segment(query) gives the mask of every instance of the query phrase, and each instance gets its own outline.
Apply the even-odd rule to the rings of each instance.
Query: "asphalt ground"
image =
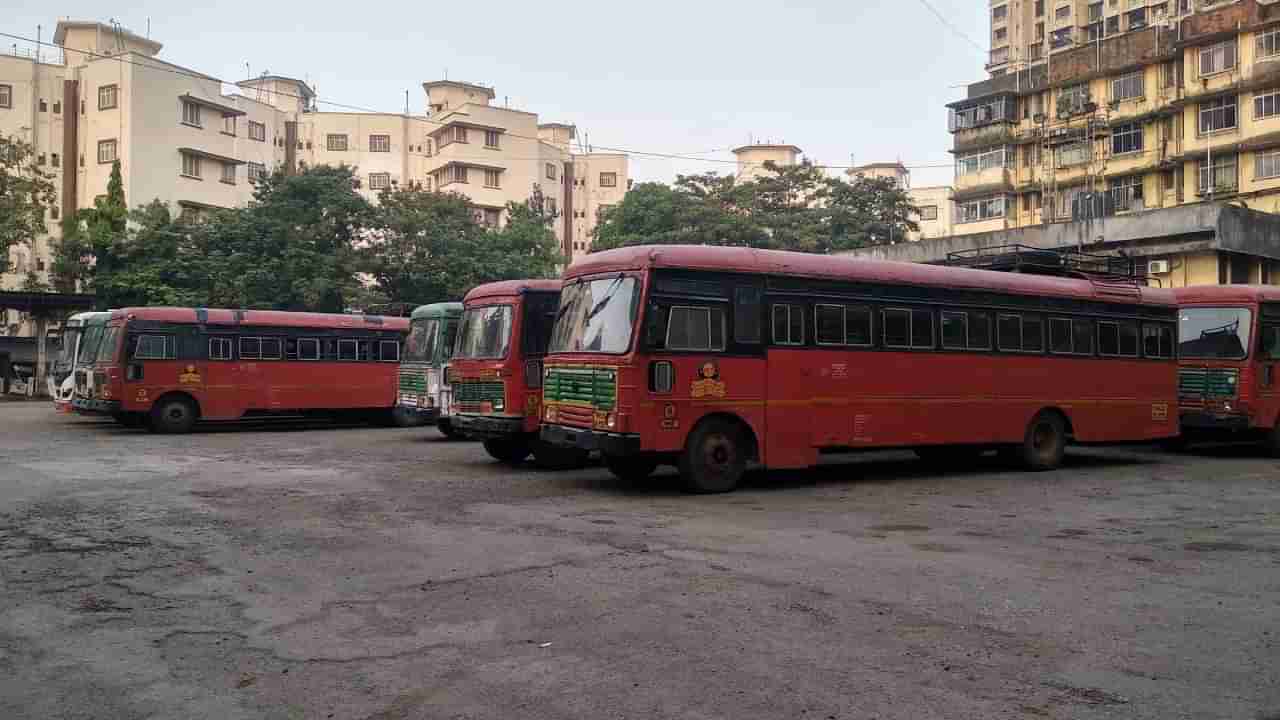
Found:
[[[990,460],[939,470],[898,451],[829,459],[811,472],[751,473],[738,493],[719,496],[684,496],[669,469],[645,484],[620,482],[599,466],[566,473],[498,466],[475,443],[446,441],[432,428],[403,430],[293,423],[209,428],[190,436],[160,436],[53,413],[47,404],[0,404],[0,719],[213,718],[522,718],[904,718],[1259,718],[1280,711],[1280,462],[1250,447],[1217,446],[1175,456],[1141,448],[1071,449],[1063,470],[1031,475]]]

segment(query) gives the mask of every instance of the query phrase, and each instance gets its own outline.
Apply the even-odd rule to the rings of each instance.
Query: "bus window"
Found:
[[[315,361],[320,359],[320,340],[311,338],[303,338],[298,340],[298,356],[299,360]]]
[[[261,359],[268,360],[279,360],[282,356],[281,342],[279,338],[261,338]]]
[[[1060,318],[1051,318],[1049,326],[1050,342],[1050,352],[1057,354],[1072,354],[1073,345],[1072,325],[1070,319]]]
[[[1173,357],[1173,331],[1171,325],[1159,323],[1144,323],[1143,328],[1143,353],[1145,357],[1155,359],[1165,359]]]
[[[175,350],[175,343],[173,337],[162,335],[138,335],[136,341],[132,356],[135,359],[172,359],[176,357]]]
[[[1280,325],[1266,326],[1263,331],[1263,357],[1273,360],[1280,359]]]
[[[844,306],[819,304],[815,306],[815,342],[820,345],[845,345],[847,336],[845,310]]]
[[[209,343],[208,358],[211,360],[233,360],[233,343],[231,339],[227,338],[210,338]]]
[[[804,331],[803,308],[798,305],[776,304],[773,307],[773,322],[772,334],[774,343],[780,345],[804,345]]]
[[[678,351],[723,351],[725,347],[725,316],[722,308],[678,306],[670,308],[665,344],[667,350]]]
[[[967,349],[968,339],[968,318],[966,313],[942,311],[941,315],[942,333],[942,345],[944,349],[961,350]]]
[[[968,314],[968,349],[973,350],[990,350],[992,345],[990,316],[986,313],[976,312]]]
[[[109,327],[105,332],[99,344],[97,353],[95,359],[96,362],[107,362],[115,359],[118,348],[120,329],[119,327]]]
[[[442,349],[443,358],[447,360],[452,357],[457,338],[459,322],[455,319],[451,319],[445,324],[443,341],[444,345]]]
[[[910,348],[910,311],[902,309],[887,309],[882,312],[883,342],[886,348]]]
[[[379,354],[378,359],[383,362],[399,362],[399,353],[400,347],[398,342],[393,340],[382,340],[379,344]]]
[[[1075,354],[1084,355],[1093,355],[1094,335],[1091,320],[1077,318],[1072,320],[1073,350]]]
[[[916,349],[931,349],[935,346],[934,329],[934,319],[932,311],[926,310],[911,310],[911,317],[912,347]]]
[[[358,359],[357,340],[338,340],[338,352],[337,359],[344,361],[353,361]]]
[[[1043,317],[1028,315],[1023,317],[1022,348],[1024,352],[1044,352],[1044,326]]]
[[[872,310],[867,306],[851,306],[846,308],[845,318],[846,332],[845,341],[847,345],[868,347],[873,345]]]
[[[763,301],[763,289],[754,287],[740,287],[735,289],[734,312],[734,337],[736,342],[742,344],[759,344],[762,340],[761,313]]]
[[[1098,354],[1104,356],[1137,357],[1137,324],[1132,321],[1099,321],[1097,325],[1098,329]]]
[[[243,360],[255,360],[260,359],[262,343],[261,338],[253,337],[242,337],[239,341],[239,357]]]
[[[357,360],[363,362],[367,362],[373,359],[372,353],[373,351],[373,340],[359,340],[357,345],[358,349]]]

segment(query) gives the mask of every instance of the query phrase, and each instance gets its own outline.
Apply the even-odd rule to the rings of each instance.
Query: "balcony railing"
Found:
[[[1008,46],[999,48],[990,51],[989,56],[989,61],[986,67],[990,68],[1006,64],[1008,63],[1010,55],[1010,50]]]
[[[958,131],[976,128],[1000,122],[1016,122],[1016,103],[1012,97],[1005,96],[974,106],[950,109],[949,118],[949,131],[953,133]]]
[[[1045,52],[1043,42],[1043,38],[1028,47],[1028,57],[1029,61],[1034,62],[1041,60],[1045,57]]]

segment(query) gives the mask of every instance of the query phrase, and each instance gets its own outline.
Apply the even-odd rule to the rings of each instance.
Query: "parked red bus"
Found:
[[[1261,441],[1270,452],[1280,457],[1280,379],[1277,375],[1280,358],[1280,287],[1270,286],[1227,285],[1179,288],[1174,291],[1179,305],[1180,420],[1183,433],[1179,443],[1216,439],[1249,439]]]
[[[545,374],[542,439],[559,447],[601,451],[612,472],[626,478],[644,477],[660,464],[675,464],[689,491],[718,492],[734,489],[748,460],[772,469],[814,466],[823,450],[911,447],[924,457],[956,462],[998,448],[1038,470],[1058,467],[1066,444],[1156,440],[1177,434],[1176,306],[1171,291],[1110,282],[737,248],[659,246],[617,249],[590,255],[568,268]]]
[[[197,420],[231,420],[251,416],[309,414],[340,415],[380,420],[393,418],[400,347],[410,324],[406,318],[270,311],[154,307],[114,310],[99,345],[92,394],[72,402],[78,412],[109,415],[128,426],[145,426],[162,433],[189,432]]]
[[[516,464],[533,454],[540,465],[558,467],[579,462],[585,454],[551,447],[538,441],[543,358],[550,338],[560,294],[560,280],[518,280],[491,283],[474,288],[466,296],[449,374],[453,393],[454,427],[466,435],[481,439],[488,454],[502,462]]]

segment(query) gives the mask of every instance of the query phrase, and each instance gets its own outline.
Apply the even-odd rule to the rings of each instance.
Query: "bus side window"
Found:
[[[754,287],[735,287],[733,312],[734,338],[735,342],[741,344],[759,344],[762,340],[762,329],[761,316],[763,301],[763,289]]]
[[[339,341],[336,339],[325,339],[323,342],[323,353],[321,359],[328,361],[335,361],[339,359]]]
[[[208,359],[213,360],[233,360],[234,343],[230,338],[220,337],[209,338]]]
[[[286,338],[284,341],[284,358],[287,360],[295,360],[299,359],[298,348],[298,340],[295,338]]]
[[[1173,326],[1166,323],[1144,323],[1142,327],[1143,339],[1143,355],[1148,358],[1155,359],[1169,359],[1173,357]]]
[[[261,359],[266,360],[279,360],[282,356],[281,342],[280,338],[261,338]]]
[[[357,341],[353,339],[343,339],[338,341],[338,350],[337,359],[343,361],[353,361],[358,360]]]
[[[400,346],[398,341],[392,340],[383,340],[379,342],[379,351],[378,360],[382,362],[398,362]]]
[[[725,313],[721,307],[675,306],[670,308],[665,343],[666,350],[679,351],[720,352],[725,350]]]
[[[458,328],[458,321],[451,320],[445,323],[443,334],[444,341],[443,353],[443,357],[447,359],[452,357],[457,338]]]
[[[801,305],[781,304],[775,304],[772,308],[772,335],[774,344],[783,345],[799,346],[804,344],[804,309]]]
[[[320,340],[312,338],[302,338],[297,341],[297,352],[299,360],[308,361],[316,361],[320,359]]]
[[[253,337],[241,337],[239,340],[239,357],[243,360],[256,360],[261,358],[261,338]]]
[[[132,355],[133,359],[176,359],[176,343],[173,337],[165,335],[138,335],[135,342]]]
[[[1271,360],[1280,360],[1280,325],[1270,325],[1264,327],[1263,334],[1262,357]]]
[[[367,362],[373,359],[373,341],[365,339],[358,341],[358,353],[357,360],[363,362]]]

